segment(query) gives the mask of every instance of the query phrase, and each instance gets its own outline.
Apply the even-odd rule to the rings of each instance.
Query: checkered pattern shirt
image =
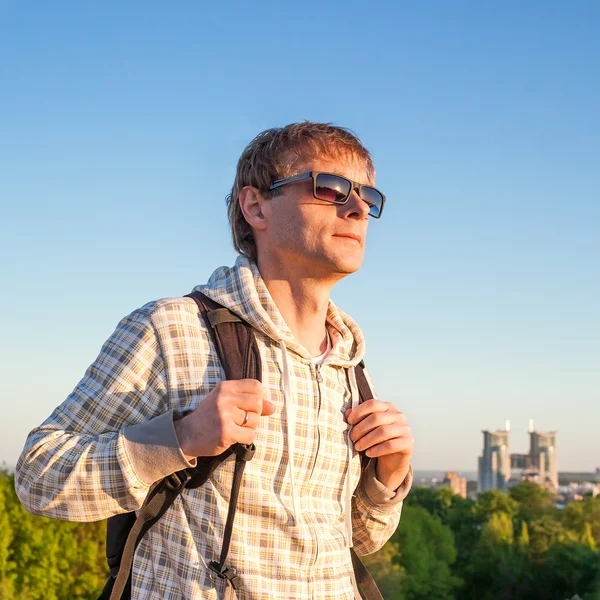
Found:
[[[247,465],[242,484],[228,561],[238,570],[245,587],[237,592],[238,600],[353,599],[352,569],[345,529],[345,486],[347,468],[351,470],[353,543],[359,554],[374,552],[386,542],[399,523],[402,501],[410,486],[410,476],[400,489],[392,492],[376,480],[373,464],[361,475],[359,455],[348,461],[348,427],[342,415],[352,405],[348,371],[363,358],[364,336],[351,319],[331,303],[326,320],[333,345],[318,374],[309,354],[293,337],[253,263],[241,256],[233,268],[220,267],[200,290],[253,325],[263,364],[263,384],[267,398],[277,406],[273,416],[262,417],[256,435],[256,455]],[[16,491],[26,508],[36,514],[73,521],[94,521],[140,508],[153,482],[190,465],[179,446],[172,422],[193,410],[225,375],[193,299],[171,298],[152,302],[123,318],[75,389],[44,423],[30,433],[17,466]],[[197,489],[185,490],[159,522],[146,534],[136,552],[133,567],[132,599],[211,600],[225,597],[225,582],[212,576],[206,565],[219,558],[235,464],[232,457],[218,467],[206,484]],[[289,469],[290,460],[282,386],[282,339],[287,350],[296,413],[294,463],[300,515],[293,515]]]

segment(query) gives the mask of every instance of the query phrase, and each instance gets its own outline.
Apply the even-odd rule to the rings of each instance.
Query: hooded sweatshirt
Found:
[[[359,327],[330,301],[325,324],[332,342],[330,351],[320,365],[293,336],[270,295],[255,264],[240,256],[233,268],[217,268],[206,285],[196,288],[253,326],[262,361],[262,380],[266,398],[276,406],[275,414],[260,418],[255,441],[257,451],[244,472],[227,563],[235,567],[245,586],[236,593],[239,600],[352,599],[356,598],[349,547],[364,555],[378,550],[397,528],[403,499],[411,486],[411,473],[398,490],[388,490],[376,477],[373,460],[361,476],[360,459],[351,442],[343,411],[359,403],[354,368],[364,356],[365,342]],[[16,491],[22,503],[31,513],[72,521],[94,521],[140,508],[152,484],[176,471],[194,465],[183,455],[172,423],[196,408],[224,376],[213,344],[192,298],[169,298],[148,303],[122,320],[73,392],[42,425],[30,433],[16,469]],[[224,461],[202,487],[184,491],[159,522],[150,529],[138,547],[133,564],[132,598],[142,600],[191,600],[227,598],[226,583],[208,571],[208,563],[219,559],[233,477],[234,457]]]

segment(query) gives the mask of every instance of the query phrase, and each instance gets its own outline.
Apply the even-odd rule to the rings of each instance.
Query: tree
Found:
[[[564,526],[582,536],[586,535],[586,530],[589,529],[590,534],[594,541],[597,547],[600,545],[600,497],[596,498],[590,498],[580,502],[573,502],[568,504],[562,512],[561,521]]]
[[[440,518],[431,514],[422,507],[404,506],[400,525],[391,540],[399,547],[399,556],[395,560],[404,568],[405,576],[402,588],[407,600],[451,600],[455,598],[455,593],[462,584],[462,580],[453,573],[452,566],[456,558],[456,551],[451,530],[441,522]]]
[[[552,547],[561,544],[573,544],[578,542],[578,535],[566,528],[557,520],[552,516],[547,514],[531,521],[528,526],[529,530],[530,546],[532,558],[538,561],[542,560]]]
[[[406,578],[406,573],[404,568],[399,564],[400,560],[400,552],[397,543],[390,540],[378,552],[362,557],[362,561],[372,574],[383,596],[387,600],[406,600],[407,597],[404,590],[404,582]]]
[[[11,502],[14,491],[11,485],[11,481],[6,471],[0,471],[0,598],[12,598],[14,591],[14,583],[16,576],[15,570],[16,566],[11,554],[11,546],[13,542],[13,531],[10,518],[11,512]]]
[[[482,523],[489,520],[493,516],[497,514],[502,514],[506,515],[511,519],[515,517],[519,510],[519,505],[517,501],[510,496],[497,490],[490,490],[480,494],[477,501],[474,511],[475,515],[479,518]]]
[[[509,496],[519,504],[519,517],[525,521],[529,521],[546,514],[551,514],[556,517],[558,512],[553,503],[553,495],[539,485],[535,483],[527,481],[523,481],[509,491]]]
[[[487,521],[482,525],[480,537],[476,546],[471,554],[471,560],[467,567],[465,577],[468,594],[463,597],[481,600],[513,600],[531,598],[528,594],[523,594],[523,580],[527,580],[527,575],[530,565],[528,549],[526,545],[526,534],[521,528],[515,544],[515,534],[513,521],[510,515],[513,510],[487,513]],[[480,507],[480,513],[490,504],[486,501],[485,507]],[[501,506],[511,507],[510,502]]]
[[[105,523],[70,523],[31,515],[21,505],[16,496],[13,477],[3,471],[0,475],[0,599],[5,600],[57,600],[67,598],[71,600],[90,600],[97,597],[108,575],[104,557]]]
[[[584,544],[568,543],[559,543],[550,547],[543,563],[539,565],[536,579],[541,594],[546,594],[544,598],[570,598],[578,594],[583,600],[590,600],[594,598],[600,598],[600,555]]]

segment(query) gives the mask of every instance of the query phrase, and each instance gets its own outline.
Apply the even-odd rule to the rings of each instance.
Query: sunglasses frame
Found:
[[[378,215],[371,214],[369,210],[369,216],[378,219],[381,217],[386,200],[386,196],[379,190],[372,186],[359,183],[335,173],[315,171],[311,171],[287,178],[274,181],[269,188],[269,191],[280,187],[287,184],[312,178],[313,182],[313,195],[316,199],[333,204],[342,205],[347,204],[351,194],[355,189],[362,201],[367,202],[361,195],[362,188],[368,188],[374,190],[381,195],[382,200]],[[333,201],[317,197],[317,175],[326,175],[336,177],[350,183],[350,189],[346,198],[342,201]]]

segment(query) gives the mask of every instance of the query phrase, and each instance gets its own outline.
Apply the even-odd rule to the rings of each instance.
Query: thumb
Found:
[[[261,416],[267,416],[271,415],[275,412],[276,406],[271,402],[265,399],[264,398],[262,405],[262,409]]]

